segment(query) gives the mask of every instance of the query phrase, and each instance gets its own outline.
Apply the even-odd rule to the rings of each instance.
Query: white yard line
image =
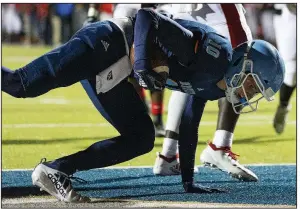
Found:
[[[86,128],[101,127],[105,127],[112,126],[108,123],[35,123],[30,123],[26,124],[2,124],[2,128],[7,129],[17,129],[36,128]],[[252,120],[254,121],[245,121],[241,120],[238,124],[240,126],[259,126],[267,124],[272,124],[273,122],[272,120],[268,121],[258,121]],[[205,121],[201,122],[200,126],[208,126],[215,125],[217,121]],[[297,121],[288,121],[287,124],[290,125],[295,125]]]
[[[255,167],[268,166],[296,166],[296,163],[280,163],[276,164],[268,163],[260,163],[256,164],[244,164],[242,165]],[[95,169],[93,170],[106,169],[124,169],[141,168],[151,168],[154,166],[110,166],[112,167],[100,168]],[[35,168],[32,168],[28,169],[2,169],[3,172],[20,171],[31,171]],[[199,167],[204,167],[204,165],[199,165],[201,166],[196,166]]]
[[[89,127],[106,127],[111,125],[108,123],[57,123],[45,124],[39,123],[37,124],[2,124],[2,128],[12,129],[16,129],[33,128],[77,128],[82,127],[80,128]]]
[[[4,58],[3,57],[3,61],[10,63],[26,63],[30,62],[38,57],[39,56],[8,56]]]
[[[90,100],[86,99],[68,99],[61,97],[63,98],[57,97],[59,98],[52,97],[54,98],[46,98],[34,99],[30,99],[24,100],[21,102],[16,101],[16,99],[11,99],[5,98],[3,104],[4,105],[38,105],[36,104],[43,105],[47,105],[51,104],[60,105],[91,105],[92,103]]]
[[[44,203],[57,202],[59,201],[53,198],[3,198],[2,200],[2,204],[18,204],[39,203]]]

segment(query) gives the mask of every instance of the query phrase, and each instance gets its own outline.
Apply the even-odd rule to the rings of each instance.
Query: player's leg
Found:
[[[257,181],[257,176],[251,171],[238,163],[237,159],[235,154],[231,152],[232,145],[234,132],[237,122],[240,116],[234,112],[231,104],[227,100],[226,98],[222,98],[218,100],[218,105],[219,109],[217,127],[212,141],[203,151],[200,156],[200,161],[205,164],[213,167],[217,167],[222,170],[228,172],[232,176],[239,179],[246,181]],[[249,28],[246,23],[244,15],[238,5],[234,4],[221,4],[222,9],[226,18],[228,26],[221,26],[214,28],[221,34],[230,38],[232,46],[235,47],[241,43],[252,39],[251,32]]]
[[[273,123],[273,127],[278,134],[281,134],[284,130],[289,110],[291,109],[290,100],[293,93],[296,87],[296,16],[289,11],[285,5],[281,11],[283,12],[279,15],[275,14],[274,19],[274,27],[276,35],[276,40],[278,49],[282,56],[285,62],[285,75],[283,84],[280,89],[279,94],[279,99],[280,101],[276,111]],[[285,25],[285,30],[282,30],[282,25]]]
[[[165,132],[163,125],[162,117],[163,105],[163,91],[150,91],[151,97],[151,109],[152,119],[154,124],[155,130],[155,135],[159,137],[160,137],[164,136]],[[130,4],[118,4],[115,9],[114,12],[113,16],[116,17],[122,17],[127,16],[134,17],[139,9],[144,7],[145,6],[150,6],[152,5]],[[136,90],[146,105],[147,105],[146,97],[145,94],[145,90],[137,83],[136,79],[130,79],[130,82],[135,86]]]
[[[113,23],[103,22],[99,22],[86,27],[79,31],[65,44],[45,54],[34,60],[25,66],[13,71],[6,68],[2,68],[2,90],[7,93],[15,97],[35,97],[43,94],[55,88],[69,86],[79,81],[95,75],[114,63],[122,57],[126,52],[125,45],[122,33]],[[109,42],[109,51],[105,48],[100,40],[104,40]]]
[[[286,71],[285,78],[289,77],[293,77],[295,79],[285,79],[283,84],[280,89],[279,94],[279,99],[280,101],[276,111],[275,116],[273,122],[273,126],[275,130],[278,134],[281,134],[284,130],[289,112],[291,108],[290,101],[291,97],[293,93],[296,88],[296,72],[295,72],[291,74],[287,72]],[[294,80],[291,82],[287,82],[287,80]]]
[[[156,137],[164,137],[165,135],[165,131],[163,123],[163,101],[164,91],[150,91],[151,97],[151,106],[152,120],[154,124],[155,129],[155,133]]]
[[[86,65],[88,65],[89,59],[92,53],[92,49],[80,39],[72,39],[65,44],[41,56],[25,66],[13,71],[2,67],[2,90],[12,96],[22,98],[39,96],[55,88],[67,86],[76,82],[83,78],[87,72],[84,71]]]
[[[109,116],[115,128],[119,131],[120,135],[112,138],[96,142],[86,149],[64,157],[59,158],[51,162],[45,162],[38,165],[33,173],[32,177],[35,184],[41,187],[51,194],[66,201],[72,202],[72,197],[76,202],[81,200],[70,184],[63,185],[58,189],[53,188],[52,184],[47,178],[43,180],[43,175],[51,175],[51,182],[69,182],[68,177],[77,171],[81,171],[114,165],[131,159],[151,151],[154,145],[154,140],[155,140],[153,124],[150,117],[147,112],[145,107],[132,85],[125,80],[106,93],[101,93],[97,95],[99,101],[102,105],[105,111]],[[95,86],[95,82],[91,82],[91,86]],[[62,194],[67,194],[64,198]]]
[[[129,160],[152,150],[154,143],[154,130],[153,125],[144,105],[131,84],[126,81],[122,81],[120,84],[106,93],[97,95],[97,96],[105,111],[109,116],[114,126],[119,131],[120,136],[97,142],[85,150],[56,160],[52,163],[58,165],[58,168],[68,174],[72,174],[76,171],[85,170],[104,167],[117,164]],[[92,159],[98,159],[96,160],[90,160]]]
[[[258,179],[256,175],[250,170],[245,167],[238,162],[237,157],[231,150],[233,139],[233,133],[237,123],[239,116],[233,110],[232,105],[228,102],[226,98],[218,100],[219,110],[217,128],[213,139],[202,152],[200,156],[200,160],[204,165],[209,166],[213,168],[217,168],[228,173],[233,177],[245,181],[257,181]]]
[[[153,169],[154,174],[159,175],[176,175],[180,174],[180,168],[177,155],[178,148],[179,128],[181,120],[182,113],[183,113],[188,96],[189,95],[178,91],[173,91],[169,100],[168,107],[168,113],[166,127],[166,134],[163,142],[162,153],[157,153],[157,157]]]
[[[91,80],[86,79],[86,80],[79,81],[82,85],[87,94],[92,102],[96,108],[100,113],[107,121],[113,125],[112,121],[108,114],[107,113],[104,109],[103,105],[100,102],[97,95],[97,92],[95,88],[94,82]]]

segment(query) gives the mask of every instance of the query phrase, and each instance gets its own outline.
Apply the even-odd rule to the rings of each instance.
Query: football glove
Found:
[[[193,184],[192,182],[183,182],[183,185],[185,192],[190,193],[221,193],[226,191],[223,190],[212,188],[202,186]]]
[[[139,85],[146,89],[153,91],[162,91],[165,87],[166,82],[168,75],[168,73],[164,72],[156,73],[155,71],[151,70],[142,70],[140,71],[136,70],[135,73],[137,75],[138,79]]]

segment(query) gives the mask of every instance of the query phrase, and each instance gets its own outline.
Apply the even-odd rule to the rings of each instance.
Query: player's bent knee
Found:
[[[154,147],[155,136],[155,132],[153,127],[151,127],[151,131],[148,131],[144,134],[143,135],[142,142],[140,144],[140,151],[141,149],[142,154],[145,154],[151,151]]]
[[[149,152],[154,148],[155,134],[154,126],[149,116],[149,121],[148,121],[142,125],[144,126],[139,128],[140,132],[136,143],[138,151],[141,153],[139,154],[145,154]]]

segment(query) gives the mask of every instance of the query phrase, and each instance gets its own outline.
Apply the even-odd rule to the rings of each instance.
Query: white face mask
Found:
[[[256,74],[252,73],[253,71],[253,62],[250,60],[245,60],[243,64],[243,68],[242,72],[233,76],[230,82],[231,86],[227,86],[225,93],[227,99],[232,105],[233,111],[237,114],[247,113],[252,112],[257,110],[258,105],[258,101],[262,99],[265,96],[258,97],[254,97],[252,95],[250,99],[248,96],[248,94],[244,87],[244,83],[250,75],[254,80],[256,84],[256,85],[259,89],[260,93],[264,93],[264,87],[261,82],[259,78]],[[237,93],[237,90],[241,88],[243,90],[245,97],[241,98]],[[251,72],[247,74],[243,73],[246,71],[245,67],[249,67],[251,69],[247,69],[248,73],[249,71]],[[248,107],[244,109],[243,110],[244,107]],[[230,87],[233,86],[235,87]]]
[[[235,104],[241,103],[240,102],[239,98],[235,93],[234,95],[233,89],[232,87],[228,87],[228,85],[225,91],[225,94],[228,102]]]
[[[237,87],[231,88],[233,87],[227,87],[225,94],[228,101],[229,102],[232,104],[232,107],[235,113],[238,114],[248,113],[256,111],[258,107],[258,101],[265,97],[261,96],[259,98],[255,97],[256,98],[252,99],[249,100],[246,94],[244,87],[242,87],[245,95],[246,95],[245,97],[241,98],[236,94],[236,90],[241,87],[235,88]]]

